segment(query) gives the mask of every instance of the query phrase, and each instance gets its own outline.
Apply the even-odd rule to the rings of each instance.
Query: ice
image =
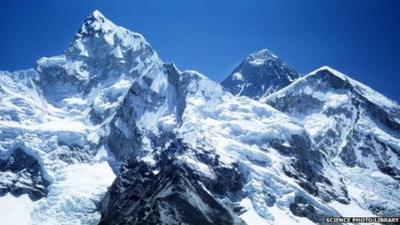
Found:
[[[50,193],[46,198],[39,200],[33,209],[33,220],[32,224],[46,224],[50,225],[55,224],[95,224],[101,218],[96,206],[102,198],[104,194],[115,178],[114,174],[107,162],[97,162],[89,164],[76,164],[65,167],[59,173],[59,178],[50,187]]]
[[[0,147],[1,154],[5,154],[17,147],[21,147],[38,160],[45,176],[51,183],[48,196],[36,202],[32,214],[32,224],[97,224],[101,215],[97,210],[97,205],[113,181],[115,176],[105,159],[114,162],[113,156],[105,147],[99,143],[103,135],[107,135],[109,125],[112,117],[134,81],[138,78],[137,71],[142,70],[143,74],[152,72],[157,73],[162,63],[141,35],[128,31],[113,24],[97,12],[94,12],[91,19],[87,19],[71,45],[64,55],[39,59],[36,70],[20,71],[12,73],[0,72],[0,134],[1,138]],[[93,43],[101,45],[109,53],[115,50],[109,58],[119,57],[128,51],[131,57],[125,62],[107,62],[103,57],[98,67],[94,67],[90,58],[108,55],[103,52],[93,51],[100,48]],[[93,42],[87,38],[91,28],[105,33],[104,39],[99,38],[100,42]],[[93,124],[91,117],[95,112],[105,117],[100,119],[99,124]],[[147,57],[146,62],[135,63],[138,58],[143,59]],[[108,70],[107,63],[116,63]],[[10,200],[3,196],[0,200]],[[132,68],[132,73],[127,72]]]
[[[313,224],[308,218],[294,216],[289,207],[296,196],[301,196],[317,209],[326,213],[346,215],[372,215],[368,208],[372,206],[383,206],[392,211],[398,210],[399,193],[392,193],[398,182],[390,176],[381,172],[375,160],[387,157],[387,166],[399,167],[400,162],[397,154],[400,144],[398,132],[381,127],[380,122],[371,118],[366,110],[360,110],[361,104],[353,104],[359,94],[390,113],[397,112],[398,105],[375,92],[369,88],[328,67],[324,67],[295,81],[279,91],[265,84],[260,86],[264,92],[259,95],[262,99],[258,101],[240,95],[251,84],[239,83],[239,93],[234,96],[199,72],[188,70],[181,72],[175,68],[170,71],[141,35],[127,30],[112,23],[96,10],[85,21],[73,42],[64,55],[39,59],[36,70],[20,71],[12,73],[0,72],[0,152],[2,157],[18,146],[37,159],[44,175],[50,183],[48,196],[35,202],[30,201],[26,195],[15,197],[8,195],[0,198],[0,217],[14,220],[18,216],[23,224],[97,224],[101,216],[97,206],[115,178],[111,165],[116,172],[121,159],[116,154],[127,153],[127,158],[133,157],[155,167],[158,154],[177,138],[190,147],[175,155],[178,164],[185,164],[200,176],[210,179],[219,179],[216,172],[218,168],[238,168],[243,176],[243,190],[234,200],[246,209],[240,217],[249,224]],[[334,199],[328,202],[318,195],[307,192],[299,183],[305,177],[289,177],[283,167],[290,165],[301,154],[322,155],[320,161],[310,167],[329,179],[330,185],[318,180],[315,185],[318,194],[333,190],[340,192],[345,187],[349,194],[349,205],[342,204]],[[335,82],[349,82],[352,92],[330,88],[319,88],[323,83],[317,76],[322,69],[332,73]],[[353,146],[355,161],[353,167],[346,166],[340,157],[354,132],[361,132],[360,145]],[[255,67],[278,61],[277,57],[267,50],[262,50],[246,59]],[[287,113],[264,103],[269,100],[292,96],[299,98],[289,102]],[[370,145],[386,154],[376,156],[361,151]],[[196,158],[202,154],[216,158],[211,164]],[[237,72],[232,75],[237,82],[246,80],[242,72]],[[8,179],[15,178],[16,174],[6,171],[1,178]],[[364,137],[373,137],[367,145],[361,145]],[[293,106],[297,102],[305,103],[304,107],[297,109]],[[277,74],[275,78],[282,78],[283,74]],[[308,99],[314,104],[306,105]],[[294,80],[289,76],[289,84]],[[327,141],[321,137],[331,137]],[[308,149],[301,148],[309,144]],[[300,168],[288,168],[293,171]]]

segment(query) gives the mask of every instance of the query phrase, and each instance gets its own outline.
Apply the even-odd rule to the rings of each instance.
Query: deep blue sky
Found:
[[[400,103],[400,0],[294,0],[290,1],[280,0],[232,0],[228,1],[212,0],[193,1],[187,0],[157,0],[130,1],[104,0],[100,1],[90,0],[37,0],[33,1],[11,0],[0,0],[0,70],[13,70],[33,67],[36,60],[42,56],[50,56],[60,54],[67,47],[86,16],[95,9],[99,9],[103,14],[117,24],[143,34],[154,48],[165,61],[174,61],[180,69],[195,69],[218,81],[222,81],[239,62],[250,53],[265,48],[270,49],[301,73],[307,73],[323,65],[329,65],[368,85]]]

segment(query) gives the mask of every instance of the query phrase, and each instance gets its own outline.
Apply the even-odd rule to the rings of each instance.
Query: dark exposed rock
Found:
[[[400,134],[400,124],[398,123],[400,116],[400,108],[396,106],[391,107],[386,106],[375,99],[371,98],[367,92],[372,92],[349,78],[343,75],[337,74],[331,69],[321,69],[316,72],[305,77],[276,94],[268,98],[266,102],[281,111],[289,114],[301,120],[307,117],[312,118],[313,115],[329,118],[334,123],[327,124],[327,128],[313,135],[313,139],[318,149],[325,153],[327,160],[329,160],[339,156],[346,166],[366,168],[370,157],[381,172],[388,175],[399,181],[400,170],[390,162],[399,158],[398,149],[390,147],[390,144],[380,140],[380,135],[365,129],[365,125],[366,121],[370,121],[376,125],[379,130],[386,133],[394,138],[398,138]],[[331,95],[342,96],[339,98],[346,99],[340,104],[335,104],[335,100],[327,100]],[[300,176],[295,172],[291,172],[290,168],[286,168],[287,174],[293,177]],[[303,184],[306,190],[314,191],[312,183]],[[290,149],[286,149],[278,146],[273,147],[280,149],[282,154],[287,154]],[[305,152],[295,157],[298,158],[307,153]]]
[[[332,183],[322,172],[323,165],[326,160],[325,156],[319,151],[313,148],[310,140],[306,134],[301,135],[293,135],[290,141],[290,145],[288,146],[284,145],[277,140],[273,140],[270,144],[273,148],[277,149],[280,153],[286,156],[291,157],[285,165],[283,165],[283,170],[287,176],[291,177],[305,190],[309,193],[322,199],[327,202],[335,200],[341,201],[346,203],[350,202],[344,185],[341,190],[336,190],[332,188]],[[317,184],[321,184],[328,188],[322,190],[317,187]]]
[[[323,211],[314,207],[312,203],[301,195],[296,195],[295,198],[294,202],[291,203],[289,207],[290,211],[295,215],[301,217],[305,217],[317,224],[325,225],[326,224],[324,220],[325,217],[334,216],[339,216],[337,215],[330,215]]]
[[[7,159],[0,159],[0,174],[7,177],[7,180],[0,180],[0,196],[4,196],[8,192],[15,196],[19,196],[23,194],[28,194],[32,200],[37,200],[41,198],[46,196],[48,192],[47,188],[50,183],[44,177],[40,165],[34,157],[28,154],[20,148],[16,148]]]
[[[346,145],[340,153],[340,155],[339,155],[345,164],[350,167],[354,167],[356,164],[357,156],[355,154],[354,150],[350,145]]]
[[[222,87],[209,81],[202,75],[192,71],[180,72],[173,63],[163,63],[141,35],[116,26],[95,10],[85,21],[70,47],[60,56],[39,60],[35,79],[30,82],[36,94],[61,109],[59,116],[73,112],[84,125],[98,125],[99,133],[86,128],[81,141],[60,141],[64,135],[60,131],[30,130],[28,134],[43,140],[50,136],[51,141],[39,143],[32,148],[41,148],[45,143],[50,145],[43,159],[36,158],[21,149],[17,149],[0,161],[0,175],[7,178],[0,181],[0,196],[9,193],[17,196],[26,193],[35,200],[47,195],[48,182],[43,174],[39,160],[55,162],[55,181],[59,182],[68,171],[63,172],[64,164],[91,163],[99,158],[109,160],[118,176],[99,206],[102,214],[100,224],[206,224],[244,224],[239,217],[249,209],[248,200],[257,214],[267,220],[276,215],[269,207],[278,206],[278,210],[287,211],[286,204],[293,215],[307,218],[318,224],[324,224],[323,217],[338,216],[333,201],[349,206],[350,198],[345,184],[354,179],[355,188],[360,185],[362,201],[353,195],[354,201],[377,215],[397,215],[399,195],[392,190],[399,190],[400,171],[398,165],[400,150],[397,145],[400,134],[400,111],[396,104],[388,104],[381,96],[363,92],[364,87],[351,82],[349,78],[326,68],[293,82],[299,75],[268,50],[263,50],[246,58],[222,84],[231,93],[265,101],[289,117],[272,109],[247,98],[236,98],[223,91]],[[54,204],[63,208],[55,213],[56,221],[61,210],[77,214],[79,223],[89,223],[82,212],[97,213],[96,209],[86,204],[98,203],[97,195],[90,199],[79,199],[74,195],[66,197],[67,204]],[[0,117],[17,122],[24,122],[24,116],[30,118],[33,112],[30,108],[22,115],[7,109]],[[6,125],[0,140],[11,140],[23,133]],[[8,101],[17,106],[28,105],[32,102],[17,96]],[[358,172],[364,173],[367,183],[357,179]],[[15,146],[13,141],[8,141],[3,149]],[[87,100],[86,108],[77,98]],[[63,189],[51,194],[65,194]],[[198,124],[207,119],[206,126]],[[0,84],[0,93],[6,89]],[[80,109],[85,112],[80,119]],[[244,124],[249,119],[251,127]],[[90,121],[85,120],[88,111]],[[258,118],[263,125],[257,126]],[[380,133],[374,134],[375,127]],[[370,128],[367,123],[375,123]],[[47,204],[53,204],[50,198]]]
[[[60,160],[70,164],[77,162],[84,163],[90,162],[93,158],[94,157],[94,153],[90,151],[89,152],[89,148],[83,148],[80,146],[76,144],[69,144],[61,142],[57,143],[59,144],[60,148],[56,149],[54,152]]]
[[[257,99],[275,92],[291,83],[295,79],[299,77],[298,73],[288,66],[271,52],[265,49],[253,54],[249,56],[221,83],[224,88],[235,95],[247,96],[252,98]]]
[[[170,153],[177,153],[182,150],[183,145],[176,143],[170,146],[165,152],[160,155],[159,163],[155,166],[150,166],[142,161],[131,160],[127,163],[123,164],[120,176],[113,184],[103,202],[102,218],[100,224],[167,224],[165,225],[184,224],[202,225],[213,224],[244,224],[233,212],[233,209],[228,208],[207,191],[203,185],[196,179],[197,175],[188,167],[184,164],[177,164]],[[221,191],[229,186],[219,186],[219,184],[215,184],[215,189]]]

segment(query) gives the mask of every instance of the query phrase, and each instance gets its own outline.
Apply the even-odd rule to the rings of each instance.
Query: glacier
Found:
[[[302,77],[268,49],[249,55],[220,85],[194,70],[179,70],[175,64],[162,61],[142,35],[116,25],[96,10],[87,17],[63,55],[41,58],[34,69],[12,72],[0,71],[0,217],[9,219],[0,223],[13,224],[17,214],[22,217],[21,224],[203,224],[324,224],[323,218],[329,216],[391,216],[400,214],[400,105],[330,67],[323,67]]]

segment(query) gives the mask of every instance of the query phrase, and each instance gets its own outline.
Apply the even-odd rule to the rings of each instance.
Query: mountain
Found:
[[[35,69],[12,72],[0,72],[0,196],[0,218],[10,224],[154,224],[322,224],[325,216],[350,215],[354,216],[395,215],[399,213],[397,199],[398,139],[398,105],[354,81],[346,80],[347,85],[338,84],[346,99],[353,85],[364,98],[369,119],[381,115],[379,124],[369,123],[371,130],[379,132],[370,140],[380,141],[386,146],[379,150],[366,142],[378,162],[370,165],[360,149],[346,150],[342,157],[333,157],[338,135],[316,135],[305,120],[287,110],[296,97],[285,99],[286,92],[296,93],[304,86],[297,86],[309,77],[326,77],[310,75],[300,78],[295,77],[295,72],[268,97],[263,88],[254,99],[232,94],[219,84],[192,70],[181,71],[174,64],[164,62],[141,35],[113,24],[98,11],[94,11],[85,21],[63,55],[39,59]],[[267,71],[283,63],[264,50],[264,56],[250,61],[258,63]],[[356,138],[364,137],[362,133],[353,135],[348,148],[354,148]],[[321,103],[312,107],[338,102],[320,98]],[[327,110],[326,116],[333,119],[337,115]],[[310,89],[319,90],[319,82]],[[368,166],[380,164],[383,169]],[[367,176],[364,181],[357,173]]]
[[[273,93],[289,84],[299,77],[299,74],[269,50],[265,49],[250,55],[243,61],[240,64],[221,84],[225,89],[235,95],[246,96],[255,99],[259,99]]]
[[[399,188],[400,172],[400,105],[385,97],[368,87],[329,67],[323,67],[297,80],[290,85],[271,95],[261,100],[292,117],[301,121],[318,148],[329,158],[342,173],[344,183],[357,202],[377,215],[395,215],[399,213],[400,209],[399,203],[400,195],[398,191],[393,191]]]
[[[366,86],[329,67],[325,66],[303,77],[297,78],[291,83],[275,92],[262,95],[262,96],[250,94],[248,92],[238,93],[234,91],[237,85],[225,82],[233,77],[231,75],[221,83],[225,88],[235,94],[246,96],[267,104],[284,113],[302,124],[318,149],[324,154],[337,170],[341,171],[343,181],[354,201],[363,208],[368,210],[377,215],[397,215],[400,209],[397,203],[400,199],[397,190],[399,186],[400,163],[399,159],[400,129],[400,106],[395,102]],[[261,73],[253,72],[251,79],[243,80],[241,87],[251,86],[266,77],[269,72]],[[254,93],[263,93],[265,89],[273,89],[274,85],[252,89]],[[285,76],[285,72],[281,71],[280,76]]]
[[[31,210],[20,212],[18,204],[10,213],[5,212],[2,218],[12,218],[13,212],[18,217],[25,215],[26,221],[21,224],[97,224],[100,218],[97,205],[115,178],[114,168],[118,172],[118,164],[105,142],[106,137],[109,137],[111,122],[134,81],[144,82],[145,77],[157,76],[163,68],[163,63],[141,35],[127,30],[112,23],[96,10],[86,19],[71,43],[63,55],[38,59],[36,68],[24,71],[0,72],[0,119],[0,149],[1,159],[2,194],[9,198],[9,193],[26,200],[21,204],[32,205]],[[28,194],[35,203],[30,203],[24,194]],[[17,158],[27,158],[27,162],[13,160]],[[0,205],[8,205],[1,200],[7,198],[0,198]],[[14,220],[8,224],[15,224]]]

